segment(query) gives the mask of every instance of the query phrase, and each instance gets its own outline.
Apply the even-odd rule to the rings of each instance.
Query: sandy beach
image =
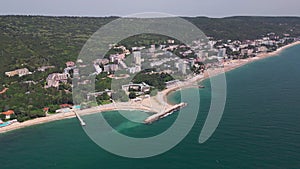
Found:
[[[238,60],[233,61],[224,63],[224,68],[215,69],[208,74],[207,72],[202,75],[198,75],[190,79],[173,86],[158,93],[157,95],[150,98],[146,98],[141,101],[135,102],[131,101],[124,103],[113,103],[106,105],[94,107],[89,109],[81,110],[75,110],[80,116],[85,115],[102,112],[105,112],[115,110],[138,110],[155,113],[159,113],[173,106],[167,100],[167,95],[172,92],[179,90],[183,88],[192,87],[199,82],[208,78],[215,75],[233,70],[237,68],[252,62],[273,56],[276,56],[286,49],[293,46],[300,44],[300,40],[296,42],[292,43],[281,48],[274,52],[261,54],[253,58]],[[74,112],[70,112],[68,113],[64,113],[49,115],[46,117],[39,118],[27,121],[20,123],[18,122],[5,127],[0,128],[0,133],[4,133],[10,131],[23,128],[30,126],[36,125],[59,120],[76,117]]]

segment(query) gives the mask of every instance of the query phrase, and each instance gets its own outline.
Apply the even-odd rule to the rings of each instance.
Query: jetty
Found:
[[[205,86],[201,85],[199,85],[198,88],[205,88]]]
[[[177,104],[160,113],[155,114],[151,116],[144,120],[145,125],[146,124],[150,124],[158,120],[166,117],[174,113],[174,111],[178,110],[188,105],[186,104],[188,103],[179,103],[181,104]]]
[[[199,85],[195,84],[190,86],[192,87],[201,88],[199,89],[204,88],[206,87],[203,85]]]
[[[83,120],[78,114],[75,110],[74,112],[77,118],[82,126],[86,126],[86,124]]]

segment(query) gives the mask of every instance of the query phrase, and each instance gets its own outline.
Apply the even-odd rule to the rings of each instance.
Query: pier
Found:
[[[74,112],[77,118],[82,126],[86,126],[86,124],[83,120],[78,114],[75,110]]]
[[[144,121],[145,124],[150,124],[158,120],[166,117],[170,115],[175,111],[180,109],[186,106],[188,104],[186,103],[181,103],[176,105],[175,105],[160,113],[155,114],[149,117],[145,120]]]
[[[196,85],[191,85],[192,87],[196,87],[202,89],[200,88],[205,88],[205,86],[201,85],[200,85],[194,84]]]

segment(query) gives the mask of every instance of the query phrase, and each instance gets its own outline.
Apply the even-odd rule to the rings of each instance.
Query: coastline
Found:
[[[139,103],[131,101],[124,103],[113,103],[88,109],[75,111],[81,115],[85,115],[116,110],[138,110],[156,113],[160,113],[162,109],[167,109],[174,106],[168,102],[167,97],[171,92],[177,91],[183,88],[188,88],[195,84],[218,74],[228,72],[235,69],[256,61],[270,57],[276,56],[285,50],[293,46],[300,45],[300,41],[295,42],[290,44],[282,47],[273,52],[260,54],[253,58],[232,61],[224,63],[224,68],[213,70],[209,75],[206,71],[203,75],[198,75],[192,78],[177,85],[171,87],[160,92],[156,96],[146,99]],[[66,113],[61,113],[26,121],[22,123],[18,122],[8,126],[0,128],[0,134],[19,129],[27,127],[59,120],[67,119],[76,117],[75,112],[70,112]]]
[[[300,41],[297,41],[290,44],[277,49],[276,51],[268,53],[264,53],[260,54],[253,58],[244,59],[240,60],[237,60],[233,62],[226,63],[224,64],[224,68],[218,69],[220,70],[211,71],[210,74],[210,76],[206,71],[205,74],[201,76],[196,76],[188,81],[186,82],[188,86],[177,86],[172,88],[166,89],[162,91],[164,94],[164,98],[165,102],[169,102],[167,100],[167,95],[171,93],[179,90],[183,88],[188,88],[192,87],[190,85],[201,82],[211,77],[216,76],[221,73],[225,73],[233,70],[253,62],[271,57],[277,56],[285,50],[291,47],[298,45],[300,45]]]

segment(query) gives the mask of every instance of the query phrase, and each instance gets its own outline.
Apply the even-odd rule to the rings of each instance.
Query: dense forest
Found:
[[[3,72],[25,66],[33,70],[42,65],[55,65],[58,70],[62,70],[65,62],[69,60],[75,60],[84,44],[89,37],[103,25],[117,18],[117,17],[90,18],[82,17],[53,17],[31,16],[0,16],[0,56],[1,60],[0,65],[0,80],[3,81]],[[296,17],[240,17],[218,18],[195,17],[193,18],[184,18],[197,26],[208,36],[218,39],[244,40],[260,38],[261,36],[271,32],[281,35],[285,33],[291,34],[291,36],[300,36],[300,18]]]
[[[247,16],[235,16],[237,17],[217,18],[209,18],[201,17],[189,18],[185,18],[194,24],[202,30],[206,35],[214,38],[220,40],[242,40],[240,41],[247,40],[251,40],[255,39],[260,38],[268,33],[272,32],[278,35],[289,34],[294,37],[300,36],[300,17],[263,17],[255,16],[251,17]]]
[[[15,110],[17,117],[21,121],[46,115],[41,111],[44,106],[49,107],[65,103],[72,103],[71,97],[70,86],[62,85],[57,89],[52,88],[46,89],[44,87],[47,75],[54,72],[62,72],[67,61],[75,61],[81,49],[90,36],[103,25],[113,20],[117,19],[117,17],[87,18],[88,17],[56,17],[34,16],[0,16],[0,91],[6,87],[10,89],[6,92],[0,95],[0,112],[11,109]],[[239,17],[217,18],[194,17],[192,18],[185,18],[200,28],[207,36],[222,40],[237,40],[256,39],[272,31],[278,35],[289,34],[294,37],[300,36],[300,18],[296,17]],[[5,76],[5,72],[24,67],[28,68],[34,74],[22,77],[9,77]],[[56,67],[43,72],[37,72],[37,67],[49,65]],[[102,83],[108,83],[110,79],[106,79],[105,82],[100,82],[96,87],[102,86]],[[154,43],[150,40],[141,42],[141,44],[148,45],[145,43]],[[131,40],[131,42],[137,45],[138,43]]]

